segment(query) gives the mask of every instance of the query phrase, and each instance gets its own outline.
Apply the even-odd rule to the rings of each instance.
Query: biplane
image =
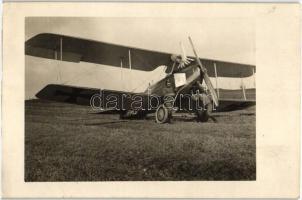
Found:
[[[109,111],[119,113],[121,118],[144,118],[149,113],[155,113],[156,123],[163,123],[169,122],[175,112],[187,112],[196,113],[197,119],[203,122],[207,121],[211,116],[212,111],[220,111],[236,109],[240,109],[248,106],[255,105],[256,100],[255,87],[246,87],[241,80],[255,78],[256,66],[200,58],[198,55],[191,38],[189,36],[189,41],[195,56],[187,56],[182,44],[180,55],[125,46],[98,41],[91,40],[50,33],[42,33],[31,38],[25,42],[25,52],[26,56],[32,56],[44,59],[55,60],[64,63],[70,63],[76,72],[78,63],[94,63],[98,68],[104,65],[123,69],[134,70],[150,71],[154,70],[160,66],[165,66],[165,77],[158,81],[148,85],[144,92],[135,92],[111,90],[102,88],[92,88],[75,86],[73,85],[49,83],[36,94],[37,98],[61,102],[90,106],[101,113]],[[223,81],[219,82],[219,78],[236,80],[237,88],[227,89],[223,88]],[[215,82],[215,88],[212,82]]]

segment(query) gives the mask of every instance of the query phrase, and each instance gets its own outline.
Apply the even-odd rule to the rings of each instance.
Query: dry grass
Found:
[[[100,114],[91,114],[89,108],[65,104],[39,101],[32,101],[25,104],[26,111],[25,142],[25,181],[130,181],[153,180],[162,181],[171,180],[175,181],[186,180],[255,180],[256,176],[255,115],[255,108],[239,111],[215,114],[218,122],[198,123],[187,116],[175,118],[173,123],[160,125],[155,123],[151,115],[148,120],[118,120],[118,115]]]

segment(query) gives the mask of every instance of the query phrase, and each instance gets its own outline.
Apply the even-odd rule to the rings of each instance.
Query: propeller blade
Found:
[[[213,86],[209,77],[207,73],[203,74],[203,77],[206,84],[210,92],[212,97],[216,107],[217,105],[218,107],[219,103],[218,98],[216,92],[216,91]]]
[[[181,57],[183,62],[185,62],[187,59],[186,53],[183,45],[181,41],[180,44],[182,52]]]
[[[213,86],[207,73],[207,70],[206,69],[202,64],[197,53],[193,44],[193,42],[190,36],[189,39],[191,45],[196,58],[196,60],[198,64],[200,67],[202,74],[203,72],[203,77],[206,84],[209,90],[215,105],[216,106],[218,106],[219,102],[218,104],[218,98],[215,90]]]

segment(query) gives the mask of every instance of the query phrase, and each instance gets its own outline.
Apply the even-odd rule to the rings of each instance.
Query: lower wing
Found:
[[[219,107],[215,110],[222,111],[226,111],[243,109],[247,107],[252,106],[256,104],[256,90],[255,88],[251,88],[247,89],[243,88],[242,89],[234,90],[219,89],[217,92],[219,96]]]
[[[74,104],[87,106],[91,106],[93,109],[101,111],[102,110],[106,110],[117,111],[134,109],[139,110],[146,108],[148,99],[146,94],[140,93],[132,93],[120,91],[110,90],[103,90],[92,88],[77,87],[73,86],[63,85],[49,84],[37,93],[36,96],[37,98],[47,100]]]

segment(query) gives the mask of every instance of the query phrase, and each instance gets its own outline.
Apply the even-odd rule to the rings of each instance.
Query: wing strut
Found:
[[[216,62],[214,62],[214,70],[215,74],[216,88],[218,99],[219,97],[219,91],[218,80],[217,69]]]
[[[121,79],[121,83],[123,88],[124,88],[123,77],[123,60],[121,57],[120,61],[120,65]]]
[[[60,38],[60,59],[62,62],[63,58],[63,40],[61,36]]]
[[[129,67],[131,71],[131,64],[132,66],[131,61],[131,52],[130,48],[128,52],[129,56]]]
[[[129,62],[130,76],[130,84],[129,82],[130,86],[130,90],[132,90],[132,72],[131,67],[132,69],[131,56],[131,50],[130,49],[128,50]]]

